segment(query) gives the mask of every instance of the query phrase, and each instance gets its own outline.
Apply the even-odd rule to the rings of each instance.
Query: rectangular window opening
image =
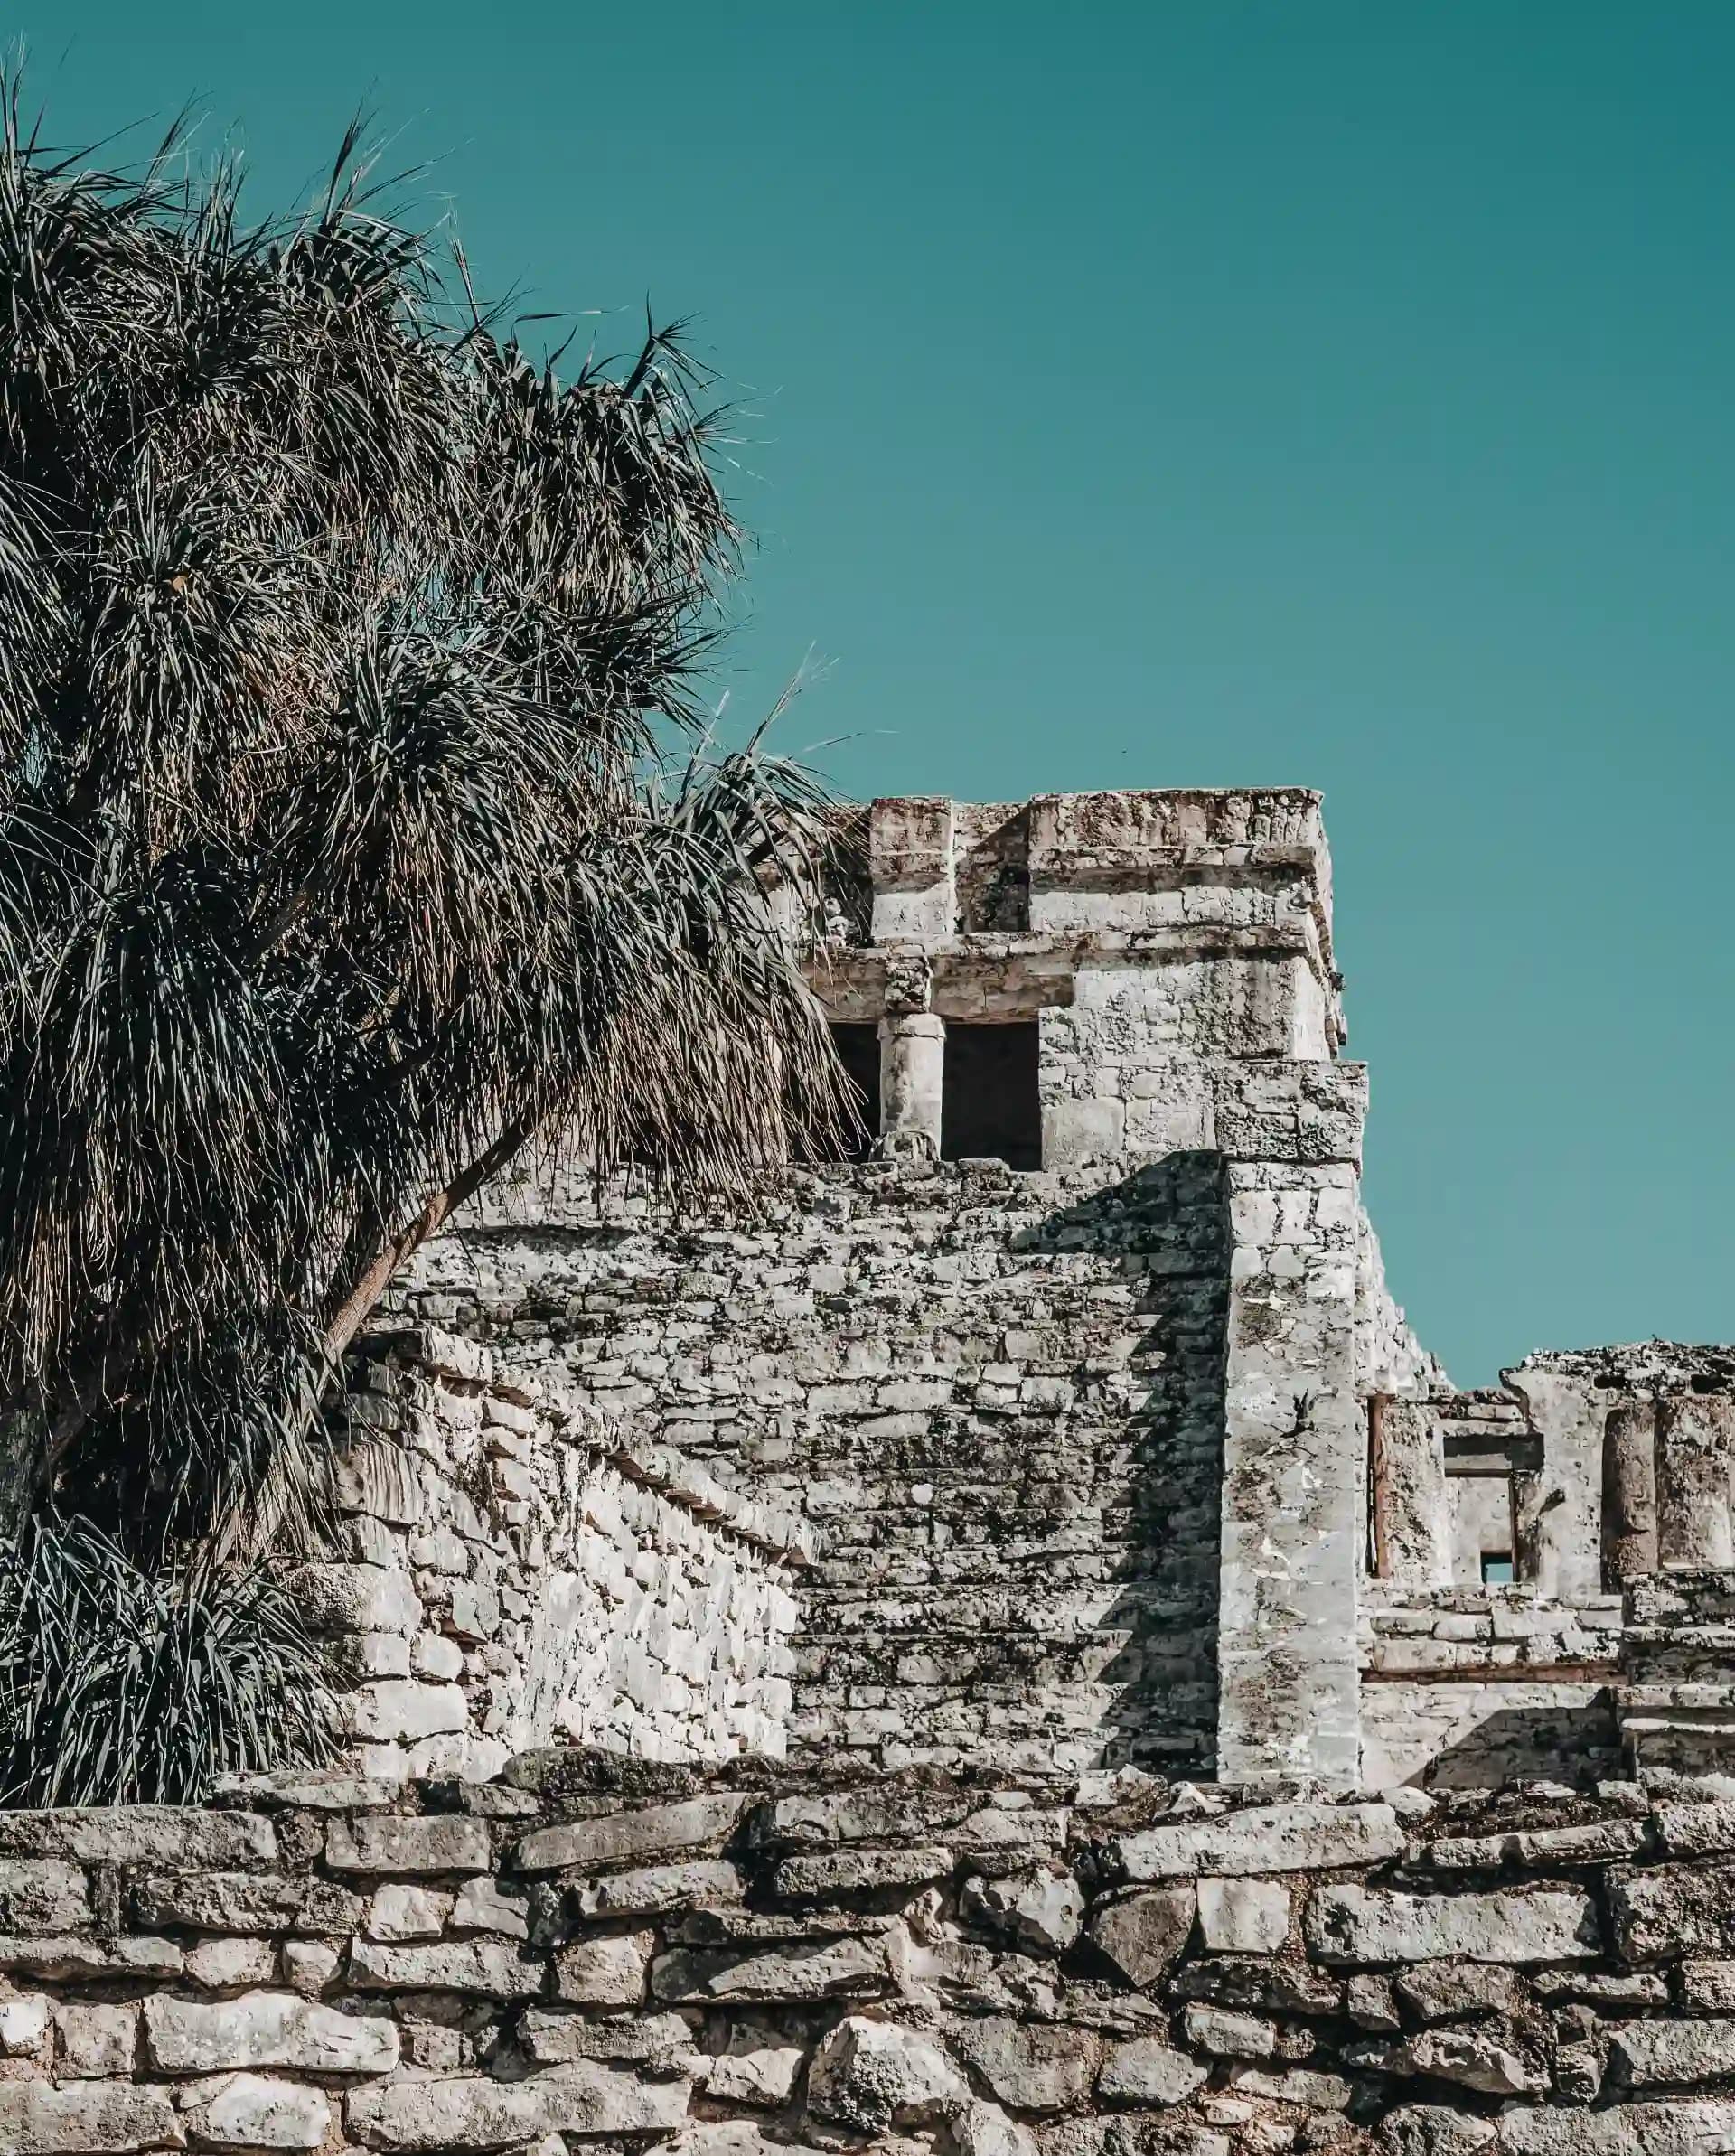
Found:
[[[1481,1561],[1481,1576],[1484,1585],[1512,1585],[1515,1580],[1514,1562],[1509,1551],[1484,1552]]]
[[[946,1022],[942,1099],[942,1155],[944,1159],[998,1158],[1015,1170],[1032,1171],[1041,1167],[1041,1123],[1038,1083],[1038,1025],[1034,1021],[1006,1023]]]
[[[830,1030],[849,1087],[855,1113],[837,1158],[856,1163],[870,1158],[881,1127],[880,1046],[877,1025],[869,1023],[833,1023]]]

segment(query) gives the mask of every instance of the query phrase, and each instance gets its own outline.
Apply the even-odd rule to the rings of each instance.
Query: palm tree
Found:
[[[842,1097],[825,1026],[764,902],[772,879],[811,900],[824,826],[819,793],[799,770],[756,753],[708,754],[699,683],[741,544],[717,479],[720,425],[679,329],[652,328],[621,362],[586,358],[565,379],[475,302],[464,264],[395,218],[354,129],[313,206],[286,220],[245,222],[232,164],[194,173],[178,131],[135,173],[49,152],[23,129],[12,81],[0,153],[0,1521],[28,1569],[94,1536],[143,1575],[235,1563],[315,1515],[323,1486],[318,1405],[339,1356],[416,1247],[521,1149],[558,1130],[592,1161],[737,1186],[824,1136]]]

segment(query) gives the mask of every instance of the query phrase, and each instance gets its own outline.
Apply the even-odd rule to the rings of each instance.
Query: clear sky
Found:
[[[850,792],[989,795],[1134,785],[1306,783],[1326,791],[1352,1041],[1373,1067],[1368,1187],[1395,1290],[1460,1383],[1484,1382],[1530,1347],[1645,1336],[1735,1338],[1735,963],[1730,954],[1735,396],[1735,9],[1725,0],[1164,0],[1042,7],[1023,0],[737,0],[730,6],[297,0],[294,6],[26,0],[6,11],[60,138],[89,137],[194,97],[248,145],[261,196],[286,197],[312,174],[360,100],[378,109],[405,160],[430,160],[429,215],[448,198],[483,288],[563,311],[686,314],[747,409],[737,504],[761,540],[727,679],[736,713],[757,713],[811,648],[832,665],[784,726]]]

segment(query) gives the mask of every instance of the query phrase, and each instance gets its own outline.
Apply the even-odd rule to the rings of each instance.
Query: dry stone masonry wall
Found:
[[[525,1756],[494,1784],[428,1783],[413,1795],[355,1776],[286,1776],[232,1793],[225,1808],[0,1816],[0,2144],[14,2156],[136,2156],[172,2150],[727,2156],[876,2150],[923,2156],[1268,2156],[1296,2149],[1402,2156],[1712,2156],[1735,2148],[1735,1807],[1727,1785],[1681,1780],[1348,1797],[1170,1785],[1131,1769],[1068,1780],[909,1772],[856,1782],[743,1760],[730,1767],[657,1769],[582,1749]]]
[[[791,1584],[812,1548],[804,1526],[768,1504],[727,1489],[674,1448],[629,1440],[568,1396],[496,1377],[491,1349],[430,1327],[376,1335],[354,1360],[335,1429],[342,1542],[331,1559],[298,1567],[294,1580],[305,1608],[335,1641],[356,1764],[382,1779],[448,1774],[485,1780],[516,1752],[559,1739],[668,1758],[724,1759],[745,1750],[777,1757],[784,1749],[797,1608]]]

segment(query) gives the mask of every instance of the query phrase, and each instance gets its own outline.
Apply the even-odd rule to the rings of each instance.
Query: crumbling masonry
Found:
[[[1366,1078],[1345,1045],[1318,797],[1284,790],[1049,796],[1017,806],[886,800],[844,820],[837,888],[807,962],[864,1105],[858,1143],[745,1205],[677,1208],[567,1166],[495,1190],[418,1267],[359,1355],[338,1422],[342,1537],[296,1583],[338,1653],[352,1749],[341,1774],[259,1778],[202,1812],[0,1814],[0,2149],[28,2156],[200,2149],[750,2156],[886,2149],[901,2156],[1252,2156],[1313,2148],[1399,2156],[1719,2156],[1735,2138],[1735,1350],[1646,1345],[1532,1356],[1489,1391],[1455,1392],[1390,1298],[1359,1188]]]

